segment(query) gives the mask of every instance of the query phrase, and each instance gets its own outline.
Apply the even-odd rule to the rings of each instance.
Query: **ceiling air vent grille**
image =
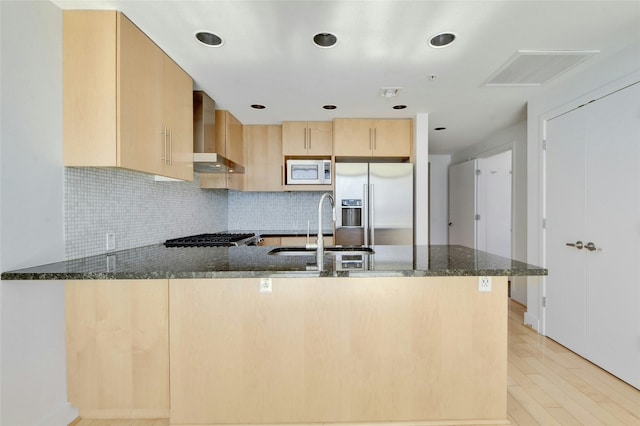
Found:
[[[521,50],[514,55],[484,83],[488,86],[540,86],[574,67],[599,51],[527,51]]]

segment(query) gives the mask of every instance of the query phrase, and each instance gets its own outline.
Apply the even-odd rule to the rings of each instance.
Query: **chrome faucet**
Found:
[[[318,225],[317,238],[316,243],[307,243],[305,247],[312,249],[316,249],[316,259],[319,272],[323,270],[324,258],[324,243],[322,229],[322,207],[325,199],[329,198],[332,209],[332,219],[335,224],[336,219],[336,215],[335,202],[334,198],[331,193],[324,193],[321,197],[319,201],[318,208]]]

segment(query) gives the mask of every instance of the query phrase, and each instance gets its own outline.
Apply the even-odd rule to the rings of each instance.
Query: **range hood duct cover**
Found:
[[[204,173],[244,173],[244,167],[236,163],[216,152],[215,129],[215,102],[205,93],[201,91],[193,91],[193,98],[194,150],[193,161],[194,171]]]

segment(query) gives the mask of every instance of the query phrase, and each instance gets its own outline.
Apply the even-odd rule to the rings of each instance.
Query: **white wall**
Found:
[[[640,79],[640,41],[634,41],[636,43],[608,56],[596,56],[587,67],[572,70],[568,76],[550,84],[543,93],[528,102],[528,114],[527,137],[528,141],[527,166],[528,171],[527,186],[528,221],[527,226],[527,258],[530,263],[544,266],[542,221],[543,217],[543,209],[542,128],[544,121],[560,113],[568,111],[591,100],[612,92]],[[541,299],[543,295],[542,278],[529,276],[527,291],[528,308],[525,317],[525,323],[532,325],[535,330],[542,330],[541,322],[542,316]]]
[[[64,259],[63,214],[62,117],[62,13],[57,7],[47,1],[1,1],[0,6],[1,95],[0,136],[1,185],[0,224],[0,269],[4,271]],[[74,419],[77,414],[67,403],[66,385],[63,284],[59,282],[35,281],[2,281],[0,285],[0,364],[1,373],[0,423],[4,425],[63,425]]]
[[[420,113],[415,116],[414,143],[414,243],[418,245],[429,245],[429,183],[428,164],[429,160],[428,149],[428,130],[429,122],[427,113]]]
[[[444,244],[448,244],[448,168],[451,161],[451,156],[447,155],[431,155],[429,158],[430,171],[429,176],[429,196],[430,224],[429,228],[430,244],[437,245]]]
[[[512,192],[512,258],[519,261],[527,261],[527,220],[528,216],[527,199],[527,121],[522,121],[493,135],[487,139],[471,147],[453,154],[450,163],[455,164],[466,161],[472,158],[482,158],[491,156],[512,149],[512,177],[513,181]],[[527,288],[527,280],[523,277],[511,277],[511,298],[524,305],[528,305]]]

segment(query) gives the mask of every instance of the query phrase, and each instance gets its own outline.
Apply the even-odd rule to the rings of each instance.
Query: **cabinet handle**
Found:
[[[372,148],[372,130],[370,127],[369,132],[369,150],[373,149]]]
[[[312,138],[311,129],[307,129],[308,133],[308,148],[310,152],[312,148]]]
[[[284,167],[285,166],[281,165],[281,186],[284,186]]]
[[[163,156],[161,159],[161,161],[165,164],[166,164],[167,152],[167,135],[166,128],[163,128],[162,132],[161,133],[163,136]]]
[[[173,130],[169,129],[169,164],[171,167],[172,163],[172,131]]]
[[[304,132],[304,149],[307,150],[307,130],[305,127]]]
[[[373,149],[376,150],[377,148],[377,129],[375,128],[373,129],[374,137],[374,145]]]

